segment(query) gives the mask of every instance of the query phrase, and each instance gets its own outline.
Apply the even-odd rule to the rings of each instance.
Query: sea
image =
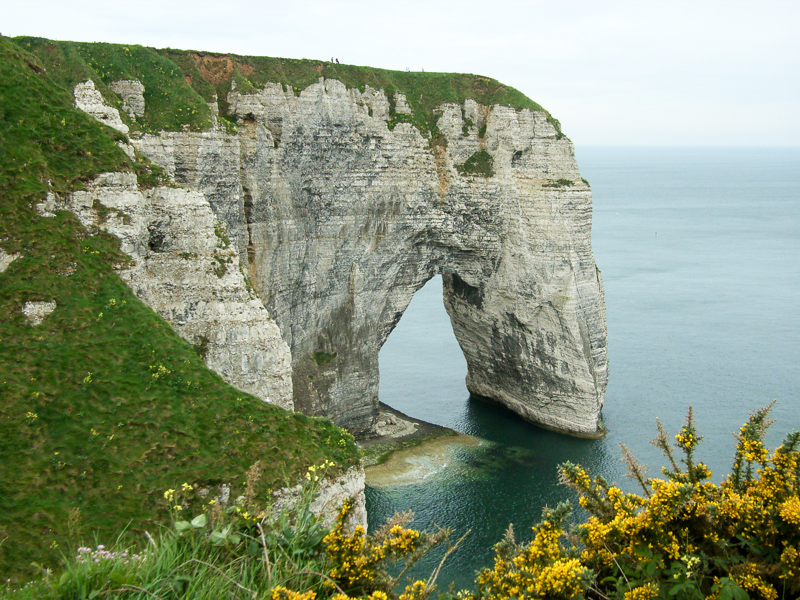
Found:
[[[436,277],[419,290],[380,353],[380,400],[411,416],[493,442],[478,450],[460,449],[450,466],[416,484],[367,488],[369,527],[375,529],[397,511],[413,510],[415,528],[451,528],[453,543],[469,531],[458,549],[446,560],[438,579],[440,590],[471,588],[477,571],[493,564],[493,547],[512,524],[517,541],[528,541],[544,507],[577,499],[558,479],[557,465],[569,460],[631,491],[636,491],[621,461],[623,443],[656,477],[666,461],[650,442],[655,436],[657,419],[671,435],[680,429],[691,407],[702,440],[697,452],[719,482],[731,467],[736,432],[754,410],[774,402],[767,442],[772,448],[800,424],[800,148],[671,148],[577,147],[576,154],[581,173],[593,190],[593,245],[596,262],[603,275],[607,312],[610,375],[602,416],[609,433],[601,440],[578,439],[537,428],[502,407],[471,398],[465,387],[466,364],[443,306],[441,279]],[[426,578],[442,557],[441,549],[421,560],[410,575]]]

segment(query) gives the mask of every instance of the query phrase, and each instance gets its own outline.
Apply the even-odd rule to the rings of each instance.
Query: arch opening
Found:
[[[467,408],[468,391],[466,387],[467,362],[455,336],[450,319],[445,309],[443,299],[443,284],[441,275],[436,275],[416,292],[397,325],[387,339],[379,352],[379,371],[380,375],[379,398],[382,403],[413,418],[452,428],[462,417]]]

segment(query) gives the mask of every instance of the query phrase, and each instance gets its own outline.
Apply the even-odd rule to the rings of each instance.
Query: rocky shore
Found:
[[[458,433],[451,429],[415,419],[382,403],[376,427],[378,436],[359,441],[363,454],[362,462],[365,468],[366,484],[377,487],[417,483],[441,472],[453,464],[453,454],[458,448],[479,446],[486,442],[478,438]]]

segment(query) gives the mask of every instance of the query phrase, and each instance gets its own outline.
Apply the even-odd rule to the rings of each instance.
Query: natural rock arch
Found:
[[[229,94],[229,107],[239,118],[240,132],[172,133],[143,137],[136,145],[184,184],[203,190],[246,261],[250,279],[292,350],[295,407],[306,413],[327,416],[358,434],[369,434],[378,412],[378,352],[418,289],[437,273],[443,276],[445,305],[468,364],[467,386],[470,392],[500,401],[529,420],[578,435],[597,435],[607,376],[605,314],[602,286],[591,249],[591,192],[578,171],[571,142],[556,132],[543,113],[474,103],[442,105],[438,127],[448,142],[434,146],[407,122],[388,129],[389,102],[381,89],[350,90],[336,80],[321,80],[297,95],[273,83],[256,95]],[[491,157],[491,173],[460,167],[479,153]]]

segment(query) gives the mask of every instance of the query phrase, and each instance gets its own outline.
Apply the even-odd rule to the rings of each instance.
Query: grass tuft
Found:
[[[549,188],[560,188],[569,187],[575,185],[573,181],[564,178],[560,178],[559,180],[547,182],[542,184],[542,187]]]

